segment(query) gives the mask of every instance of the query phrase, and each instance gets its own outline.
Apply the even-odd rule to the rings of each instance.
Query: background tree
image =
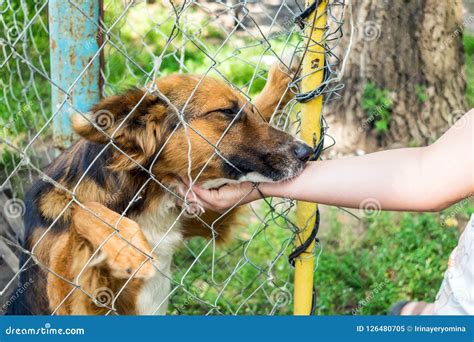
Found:
[[[457,120],[467,110],[464,64],[463,32],[470,19],[474,20],[470,15],[464,18],[461,0],[448,1],[426,0],[402,1],[354,0],[352,5],[355,30],[352,47],[343,81],[345,85],[344,96],[333,102],[328,111],[332,134],[337,138],[337,149],[345,151],[354,151],[355,147],[370,151],[382,146],[390,146],[414,144],[426,144],[435,139]],[[349,25],[345,25],[346,38],[340,48],[344,51],[348,48]],[[348,24],[349,16],[345,18]]]

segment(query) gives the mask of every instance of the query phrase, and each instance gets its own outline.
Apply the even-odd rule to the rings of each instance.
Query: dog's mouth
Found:
[[[274,148],[253,148],[241,146],[238,151],[228,155],[222,161],[220,166],[223,177],[220,179],[214,179],[204,182],[203,186],[209,188],[219,187],[225,184],[232,183],[240,183],[246,181],[258,183],[265,182],[277,183],[287,181],[299,175],[303,170],[313,153],[313,148],[298,140],[291,140],[293,141],[278,145]]]
[[[233,184],[245,182],[261,183],[265,182],[272,183],[278,183],[288,181],[296,177],[301,174],[313,151],[310,147],[303,143],[296,141],[281,148],[270,151],[251,151],[248,149],[240,148],[239,153],[229,154],[218,163],[213,165],[209,172],[205,172],[194,183],[205,189],[216,189],[228,184]]]
[[[214,189],[219,188],[225,185],[232,184],[236,184],[244,182],[249,182],[260,183],[265,182],[272,183],[276,183],[288,181],[298,176],[303,171],[304,167],[304,163],[300,163],[300,164],[290,168],[286,168],[282,170],[269,170],[268,172],[250,171],[246,172],[242,172],[228,176],[228,175],[221,178],[217,178],[206,180],[202,182],[197,182],[201,187],[205,189]]]

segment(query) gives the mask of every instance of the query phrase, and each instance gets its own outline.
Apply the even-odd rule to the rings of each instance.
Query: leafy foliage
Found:
[[[378,88],[374,83],[368,82],[365,87],[362,98],[362,107],[367,114],[369,123],[370,121],[378,134],[386,134],[389,130],[389,125],[391,117],[392,105],[392,100],[390,99],[388,90]]]
[[[474,37],[468,34],[464,34],[464,43],[466,56],[465,61],[465,67],[467,83],[467,98],[469,106],[472,108],[474,107]]]
[[[428,98],[426,92],[426,87],[423,85],[416,85],[415,89],[418,101],[421,103],[424,103],[427,99]]]

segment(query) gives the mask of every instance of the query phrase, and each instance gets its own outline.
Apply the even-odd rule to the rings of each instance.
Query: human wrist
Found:
[[[273,197],[283,197],[285,196],[281,196],[280,191],[281,193],[280,188],[282,184],[283,183],[276,183],[264,182],[258,184],[258,191],[260,198]]]

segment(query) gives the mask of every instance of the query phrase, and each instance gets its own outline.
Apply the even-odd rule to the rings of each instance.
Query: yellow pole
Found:
[[[324,63],[324,49],[322,41],[327,21],[326,11],[327,5],[327,0],[322,0],[317,9],[307,18],[308,26],[306,30],[305,35],[309,41],[307,50],[303,58],[302,71],[303,77],[301,87],[304,93],[316,88],[323,82],[324,73],[323,69]],[[295,261],[294,298],[294,315],[309,315],[311,312],[313,293],[314,261],[313,251],[314,247],[314,241]],[[323,99],[321,95],[301,105],[301,139],[310,145],[317,143],[320,138],[320,120],[322,109]],[[315,221],[315,212],[318,204],[298,201],[297,205],[296,220],[298,227],[302,230],[297,237],[297,245],[300,245],[310,237]],[[313,0],[306,0],[307,7]],[[321,45],[315,44],[315,42],[321,43]]]

